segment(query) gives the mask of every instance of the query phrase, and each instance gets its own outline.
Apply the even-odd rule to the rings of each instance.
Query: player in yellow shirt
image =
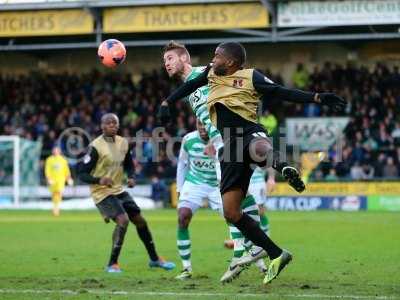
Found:
[[[70,171],[67,160],[62,156],[60,148],[56,146],[52,151],[52,155],[47,158],[45,162],[45,174],[50,191],[52,196],[53,208],[53,216],[59,216],[60,212],[60,208],[59,207],[62,200],[62,195],[66,181],[69,185],[73,185],[73,181],[71,177]]]

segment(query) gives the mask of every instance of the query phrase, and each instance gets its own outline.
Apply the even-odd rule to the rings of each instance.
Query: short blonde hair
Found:
[[[178,55],[185,55],[187,56],[189,61],[190,61],[190,55],[186,47],[182,44],[172,40],[169,42],[164,46],[163,53],[164,54],[169,51],[173,50],[174,52],[175,50]]]

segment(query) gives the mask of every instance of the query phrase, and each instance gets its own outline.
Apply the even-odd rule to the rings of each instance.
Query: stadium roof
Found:
[[[72,35],[29,37],[0,37],[0,51],[5,51],[55,49],[94,48],[103,40],[107,38],[117,38],[123,41],[129,47],[144,46],[155,46],[164,45],[168,40],[173,39],[189,44],[217,44],[223,41],[236,41],[244,43],[306,42],[313,41],[350,41],[359,40],[400,39],[399,23],[392,24],[339,26],[313,26],[279,27],[277,14],[279,1],[273,0],[258,0],[262,4],[270,18],[269,26],[256,29],[229,29],[194,31],[180,31],[146,32],[104,33],[102,14],[106,8],[115,7],[127,7],[171,5],[210,4],[256,2],[252,0],[116,0],[112,1],[100,0],[68,0],[64,1],[56,0],[0,0],[0,12],[11,11],[25,11],[53,9],[79,8],[89,12],[93,16],[95,27],[93,33],[82,35]],[[292,1],[284,1],[289,4]]]
[[[85,0],[15,0],[0,0],[0,10],[21,10],[44,9],[54,9],[77,8],[81,8],[85,7],[90,8],[116,7],[125,6],[142,6],[157,5],[186,4],[196,4],[219,3],[236,3],[251,2],[255,0]]]

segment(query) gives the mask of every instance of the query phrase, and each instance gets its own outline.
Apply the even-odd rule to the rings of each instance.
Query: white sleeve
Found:
[[[210,141],[213,145],[218,155],[218,153],[219,149],[223,147],[224,146],[222,136],[219,134],[217,135],[212,139]]]
[[[215,166],[216,168],[216,174],[218,183],[220,184],[221,180],[221,169],[220,162],[217,158],[216,160]]]
[[[221,168],[219,158],[219,153],[220,149],[224,147],[222,136],[219,134],[218,134],[210,141],[213,145],[215,149],[216,153],[215,160],[216,174],[218,183],[222,182],[221,181]]]
[[[188,168],[188,160],[189,158],[188,154],[184,148],[185,140],[186,139],[183,139],[182,144],[180,150],[177,167],[176,181],[177,183],[177,192],[181,192],[180,191],[184,183],[185,178]]]

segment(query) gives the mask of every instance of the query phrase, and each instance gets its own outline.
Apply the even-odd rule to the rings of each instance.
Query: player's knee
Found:
[[[255,162],[261,167],[266,167],[268,163],[272,163],[273,159],[273,148],[271,143],[266,139],[258,139],[250,148],[250,155],[251,159]]]
[[[138,214],[132,217],[131,218],[132,223],[137,227],[140,228],[146,227],[147,226],[147,222],[146,221],[141,214]]]
[[[118,216],[117,216],[115,220],[118,225],[125,228],[129,225],[129,217],[128,219],[127,215],[123,214]]]
[[[241,217],[241,212],[234,209],[226,209],[225,207],[224,212],[224,218],[225,218],[227,222],[234,224],[234,223],[238,222]]]
[[[271,144],[268,140],[264,139],[261,140],[258,140],[256,144],[255,145],[255,154],[256,152],[257,156],[261,156],[265,157],[274,150]]]
[[[183,212],[179,212],[178,220],[178,224],[180,228],[187,228],[189,224],[191,219],[191,215],[187,212],[185,211],[181,211]]]

